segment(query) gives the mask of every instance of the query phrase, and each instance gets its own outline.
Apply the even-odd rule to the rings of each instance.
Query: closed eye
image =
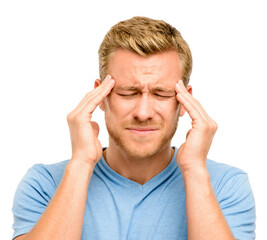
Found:
[[[153,95],[158,98],[171,98],[174,96],[172,95],[164,95],[156,93],[153,94]],[[138,93],[125,94],[117,93],[119,96],[126,97],[132,97],[138,95]]]
[[[118,93],[119,96],[125,97],[129,97],[137,95],[137,93],[125,94],[120,94]]]
[[[157,97],[166,98],[170,98],[174,96],[170,95],[172,96],[166,95],[164,95],[155,93],[153,94]]]

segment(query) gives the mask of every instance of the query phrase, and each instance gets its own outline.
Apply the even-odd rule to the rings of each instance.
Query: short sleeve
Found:
[[[239,240],[251,240],[255,239],[255,222],[256,218],[255,207],[255,202],[252,190],[249,182],[248,175],[241,171],[240,172],[232,173],[230,172],[221,183],[219,192],[217,196],[220,206],[230,228],[235,238]]]
[[[26,233],[30,231],[35,225],[38,221],[48,205],[56,189],[56,185],[52,177],[48,171],[40,165],[35,165],[27,171],[26,175],[22,179],[17,188],[14,198],[12,210],[14,219],[13,228],[14,230],[13,239],[18,236]]]

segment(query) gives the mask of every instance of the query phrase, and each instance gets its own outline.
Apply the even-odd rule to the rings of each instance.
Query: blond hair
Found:
[[[161,20],[156,20],[145,17],[134,17],[128,20],[122,21],[113,26],[105,36],[101,44],[98,52],[99,58],[99,67],[100,79],[103,80],[108,73],[107,72],[108,65],[112,54],[116,49],[121,48],[129,50],[142,56],[145,56],[170,50],[174,50],[177,52],[181,62],[182,68],[182,76],[184,84],[187,85],[189,81],[192,68],[192,56],[188,45],[182,37],[179,31],[167,23]]]

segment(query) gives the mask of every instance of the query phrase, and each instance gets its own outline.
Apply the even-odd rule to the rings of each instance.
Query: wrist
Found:
[[[182,173],[183,180],[185,189],[187,195],[197,194],[199,199],[200,198],[204,198],[205,199],[213,194],[213,191],[208,170],[206,168],[202,168],[198,167],[200,168],[192,168]]]
[[[195,166],[193,167],[192,167],[181,170],[182,175],[184,180],[188,179],[205,180],[209,180],[209,173],[206,167],[207,166]]]
[[[71,158],[69,163],[71,164],[75,163],[77,163],[73,165],[77,165],[86,166],[92,167],[96,167],[95,166],[98,161],[93,158],[84,157],[83,155],[79,154],[73,154]]]
[[[66,172],[70,173],[74,173],[81,174],[84,172],[88,174],[88,173],[92,173],[96,164],[92,162],[81,161],[77,159],[72,158],[69,162],[66,167]]]

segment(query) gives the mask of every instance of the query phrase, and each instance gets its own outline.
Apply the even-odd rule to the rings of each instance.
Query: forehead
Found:
[[[143,57],[137,54],[124,49],[117,49],[111,57],[110,62],[108,68],[108,74],[111,74],[115,80],[117,86],[137,86],[144,87],[147,85],[153,85],[155,88],[155,85],[163,87],[173,87],[178,80],[182,77],[181,65],[179,57],[176,51],[169,51],[161,53],[151,55]]]

